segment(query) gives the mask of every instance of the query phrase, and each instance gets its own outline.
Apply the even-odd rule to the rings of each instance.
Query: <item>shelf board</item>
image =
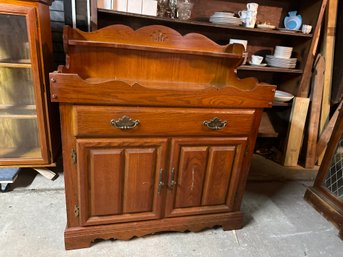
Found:
[[[292,104],[292,102],[285,102],[273,101],[272,106],[291,106]]]
[[[258,137],[278,137],[278,132],[276,132],[271,122],[267,113],[265,112],[263,112],[260,124],[258,131]]]
[[[37,115],[35,114],[30,114],[32,115],[28,114],[4,114],[0,112],[0,119],[2,118],[19,119],[37,119]]]
[[[37,119],[36,106],[34,105],[5,105],[1,104],[0,107],[0,118],[4,118],[21,119]]]
[[[237,70],[248,71],[253,71],[268,72],[285,73],[289,73],[302,74],[303,72],[303,70],[299,69],[291,69],[283,68],[271,67],[267,66],[263,67],[250,65],[242,65],[238,67]]]
[[[30,64],[30,59],[21,59],[17,60],[7,59],[0,59],[0,69],[1,67],[6,68],[31,68],[32,66],[31,62]]]
[[[305,34],[297,32],[292,32],[276,30],[271,30],[255,28],[248,28],[240,26],[234,26],[218,24],[214,24],[204,20],[181,20],[161,17],[145,15],[132,13],[122,12],[117,11],[113,10],[105,9],[98,8],[98,12],[103,13],[107,13],[121,16],[130,17],[140,18],[142,19],[153,20],[172,23],[179,24],[183,24],[201,26],[216,28],[226,29],[230,30],[247,31],[256,33],[267,34],[271,34],[287,36],[298,37],[308,38],[312,38],[314,36],[311,34]]]
[[[42,158],[42,154],[41,149],[39,146],[32,146],[31,148],[27,147],[28,148],[22,148],[18,147],[18,148],[2,146],[0,149],[0,162],[4,159],[20,158],[27,159],[40,159]]]

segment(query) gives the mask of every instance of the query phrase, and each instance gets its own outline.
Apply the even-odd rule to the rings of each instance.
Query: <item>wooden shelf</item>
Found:
[[[30,59],[23,59],[17,60],[3,59],[1,60],[0,58],[0,69],[1,67],[6,68],[31,68],[32,66],[31,62],[30,64]]]
[[[303,72],[303,70],[299,69],[290,69],[284,68],[270,67],[268,66],[262,67],[250,65],[240,65],[242,66],[238,67],[238,70],[247,71],[253,71],[268,72],[285,73],[289,73],[302,74]]]
[[[283,102],[273,101],[272,105],[275,106],[286,106],[284,107],[291,106],[292,105],[292,101],[290,102]]]
[[[27,149],[19,148],[8,148],[4,147],[0,148],[0,159],[5,158],[17,158],[30,159],[34,159],[41,158],[42,156],[41,148],[37,146],[33,146],[32,148],[25,148]]]
[[[21,119],[37,119],[37,117],[36,106],[34,105],[21,105],[23,106],[15,105],[0,105],[0,118],[4,118]]]
[[[267,113],[265,111],[262,116],[262,117],[260,125],[258,132],[258,137],[278,137],[278,132],[276,132],[271,122]]]
[[[162,22],[173,23],[185,24],[189,25],[202,26],[214,28],[218,28],[232,30],[247,31],[262,34],[272,34],[284,36],[299,37],[308,38],[312,38],[313,34],[305,34],[297,32],[292,32],[277,30],[271,30],[255,28],[249,28],[238,26],[234,26],[218,24],[213,24],[206,20],[183,20],[173,19],[161,17],[144,15],[132,13],[122,12],[111,10],[98,8],[98,13],[107,13],[125,17],[131,17],[149,20],[162,21]]]

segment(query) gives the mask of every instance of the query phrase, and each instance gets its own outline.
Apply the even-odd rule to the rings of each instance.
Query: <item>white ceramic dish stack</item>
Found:
[[[274,55],[267,55],[265,59],[268,65],[273,67],[294,69],[296,67],[297,59],[298,58],[291,58],[292,53],[293,49],[292,47],[276,46],[275,48]]]
[[[210,17],[209,21],[212,23],[217,24],[225,24],[229,25],[238,26],[242,24],[242,21],[238,18],[234,16],[234,13],[228,12],[216,12]]]

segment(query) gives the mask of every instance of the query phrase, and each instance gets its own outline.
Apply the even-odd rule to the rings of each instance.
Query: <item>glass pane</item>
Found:
[[[11,159],[9,158],[38,159],[42,158],[39,135],[35,98],[34,86],[30,61],[29,43],[28,38],[26,20],[24,16],[0,14],[0,136],[0,158]]]
[[[40,145],[37,132],[38,131],[37,124],[37,119],[24,118],[20,118],[2,117],[0,114],[0,134],[2,135],[0,138],[0,158],[41,158],[41,152]]]
[[[14,15],[0,14],[0,62],[30,62],[29,44],[27,31],[26,18],[23,16]]]
[[[332,159],[332,162],[329,169],[328,174],[324,183],[327,188],[335,195],[339,198],[343,200],[343,137],[341,137],[341,138],[335,153]]]
[[[32,77],[32,73],[31,69],[27,68],[16,68],[0,67],[0,105],[35,105],[34,91]]]

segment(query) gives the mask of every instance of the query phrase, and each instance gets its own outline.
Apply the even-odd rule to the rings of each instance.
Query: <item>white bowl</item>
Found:
[[[294,95],[291,94],[287,92],[279,90],[276,90],[274,98],[275,101],[284,102],[285,102],[289,101],[294,98]]]

